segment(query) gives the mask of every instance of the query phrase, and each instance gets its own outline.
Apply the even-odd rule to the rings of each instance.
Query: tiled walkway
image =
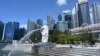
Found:
[[[85,48],[74,48],[62,47],[58,47],[60,48],[55,48],[51,50],[41,54],[44,54],[46,56],[100,56],[99,54],[100,50],[99,49],[95,49]]]

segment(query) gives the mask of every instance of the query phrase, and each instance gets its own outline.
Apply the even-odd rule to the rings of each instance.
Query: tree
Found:
[[[58,41],[58,35],[61,33],[57,30],[49,30],[49,42],[57,43]]]
[[[40,31],[36,31],[32,33],[29,38],[31,41],[32,42],[36,43],[41,42],[42,35]]]
[[[67,38],[68,38],[66,34],[62,33],[63,34],[60,34],[58,38],[59,42],[60,43],[65,44],[67,40]]]

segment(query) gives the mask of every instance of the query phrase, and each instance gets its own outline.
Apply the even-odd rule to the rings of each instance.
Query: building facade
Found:
[[[41,19],[37,19],[37,22],[36,26],[37,24],[37,29],[41,28],[43,25],[43,20]]]
[[[74,28],[73,27],[72,16],[73,15],[69,12],[70,13],[63,13],[64,17],[64,20],[65,24],[68,24],[68,29]],[[66,26],[65,28],[67,28]]]
[[[12,42],[14,38],[14,35],[16,31],[15,31],[18,27],[19,29],[19,23],[15,22],[10,22],[6,23],[4,27],[4,29],[3,33],[4,31],[3,35],[2,40],[9,42]]]
[[[7,24],[6,22],[4,34],[4,39],[2,40],[10,42],[13,40],[14,35],[14,31],[13,22],[8,22]]]
[[[28,20],[27,27],[27,33],[37,28],[36,27],[36,26],[34,21]]]
[[[4,24],[1,20],[0,23],[0,40],[2,40],[3,33],[4,25]]]
[[[53,28],[55,24],[55,20],[51,20],[50,29],[51,30],[55,29]]]
[[[76,3],[74,8],[72,10],[72,18],[73,28],[75,28],[79,27],[78,14],[78,3]]]
[[[79,26],[82,26],[82,24],[86,24],[90,25],[91,24],[90,19],[89,6],[87,0],[77,0],[79,1],[78,6],[78,16]]]
[[[53,30],[54,24],[55,26],[55,21],[49,13],[47,16],[47,23],[49,30]]]
[[[57,24],[57,28],[60,32],[64,32],[65,30],[65,23],[62,21],[58,21]]]
[[[13,22],[14,27],[13,25],[14,29],[14,35],[13,40],[19,40],[17,38],[19,37],[18,32],[19,34],[18,30],[19,32],[19,23],[17,22]]]
[[[100,15],[99,17],[100,13],[100,5],[97,3],[93,3],[92,7],[93,9],[93,18],[94,24],[99,23],[100,23]]]
[[[58,17],[58,21],[62,21],[62,14],[59,14]]]
[[[73,28],[72,17],[72,16],[71,12],[66,12],[68,13],[63,12],[60,16],[58,16],[57,29],[62,32],[63,32],[72,28]],[[60,17],[60,18],[59,19],[59,17]],[[59,20],[60,19],[62,20]]]
[[[16,33],[14,39],[15,40],[20,40],[23,36],[24,38],[24,36],[26,33],[26,29],[24,28],[20,28],[14,33]]]

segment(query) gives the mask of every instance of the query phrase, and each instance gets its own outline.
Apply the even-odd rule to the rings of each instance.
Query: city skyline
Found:
[[[44,22],[44,24],[46,24],[47,18],[47,14],[48,12],[53,16],[53,20],[54,18],[57,22],[58,16],[57,18],[58,14],[62,13],[62,11],[71,10],[72,10],[75,5],[76,2],[77,4],[77,0],[45,0],[41,1],[37,0],[31,1],[33,0],[28,1],[30,0],[20,0],[22,1],[18,0],[8,0],[10,1],[5,0],[1,0],[0,3],[1,4],[0,7],[1,9],[0,10],[1,14],[0,12],[1,17],[0,15],[0,20],[4,22],[5,23],[9,22],[10,21],[16,21],[20,23],[22,27],[23,25],[24,27],[27,26],[28,19],[35,21],[38,19],[42,19]],[[93,3],[96,2],[100,2],[99,0],[92,0],[94,1],[88,0],[89,6],[89,8],[91,8]]]

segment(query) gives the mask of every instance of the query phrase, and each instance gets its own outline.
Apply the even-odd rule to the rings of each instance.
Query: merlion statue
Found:
[[[48,26],[44,25],[44,27],[43,25],[41,29],[43,30],[41,31],[42,37],[41,42],[46,43],[48,42],[48,33],[49,31]]]

